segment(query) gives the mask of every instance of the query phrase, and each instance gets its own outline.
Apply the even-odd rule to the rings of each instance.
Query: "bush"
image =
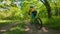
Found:
[[[45,26],[46,26],[53,29],[60,29],[60,18],[59,17],[56,17],[48,19],[47,20],[45,24],[44,22]]]

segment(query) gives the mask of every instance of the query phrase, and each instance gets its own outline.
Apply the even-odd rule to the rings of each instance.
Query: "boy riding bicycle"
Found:
[[[37,10],[32,6],[30,6],[29,13],[29,14],[31,17],[30,24],[36,28],[34,29],[36,29],[40,28],[38,29],[42,28],[40,26],[41,24],[42,26],[41,21],[37,16]],[[40,20],[40,24],[39,22]]]
[[[32,23],[31,24],[34,24],[35,23],[35,26],[37,25],[39,25],[37,26],[39,29],[42,28],[43,31],[47,32],[48,30],[45,29],[45,27],[42,26],[42,22],[41,19],[39,17],[37,17],[37,10],[34,8],[34,6],[30,6],[30,9],[29,9],[29,14],[31,16],[31,21]],[[34,29],[36,29],[36,27]],[[40,20],[40,23],[39,23]],[[39,28],[39,27],[41,27]],[[38,22],[37,22],[38,21]],[[38,23],[38,24],[37,23]]]
[[[30,22],[32,26],[35,23],[35,25],[30,27],[32,27],[32,29],[36,30],[36,27],[35,26],[38,25],[37,27],[40,27],[39,29],[42,28],[42,30],[46,32],[47,30],[44,27],[42,27],[42,22],[41,19],[39,17],[37,17],[37,10],[34,8],[34,6],[30,6],[30,9],[29,9],[29,14],[31,16],[31,21]],[[26,29],[29,30],[29,28]],[[36,23],[38,23],[37,25]],[[37,22],[38,21],[38,22]],[[40,23],[39,22],[40,22]],[[34,27],[35,27],[35,28]]]
[[[32,6],[30,6],[29,13],[29,14],[31,17],[31,21],[35,21],[34,20],[37,15],[37,10]]]

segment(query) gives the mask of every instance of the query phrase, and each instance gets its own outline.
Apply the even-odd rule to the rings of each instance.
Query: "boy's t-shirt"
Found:
[[[31,18],[34,19],[36,17],[37,13],[37,11],[33,11],[32,13],[31,11]]]

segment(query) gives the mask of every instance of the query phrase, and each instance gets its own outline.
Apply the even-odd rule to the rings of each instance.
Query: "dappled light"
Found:
[[[0,0],[0,34],[60,34],[60,0]]]

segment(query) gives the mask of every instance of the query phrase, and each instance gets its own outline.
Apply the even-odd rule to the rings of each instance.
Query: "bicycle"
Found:
[[[42,25],[42,21],[38,16],[36,17],[35,17],[34,21],[33,19],[34,22],[31,21],[31,25],[34,25],[37,30],[40,30],[41,29],[43,24]]]

